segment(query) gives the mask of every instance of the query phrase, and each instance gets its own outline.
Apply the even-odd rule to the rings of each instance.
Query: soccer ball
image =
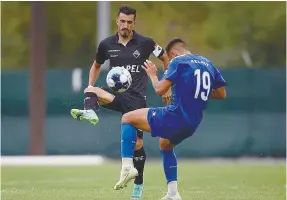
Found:
[[[113,67],[108,73],[106,78],[106,82],[109,88],[115,92],[120,93],[124,92],[131,86],[132,80],[131,75],[129,71],[123,67]]]

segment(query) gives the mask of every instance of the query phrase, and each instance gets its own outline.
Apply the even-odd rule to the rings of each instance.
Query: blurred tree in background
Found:
[[[181,37],[187,42],[192,52],[201,54],[209,58],[221,67],[241,66],[252,65],[256,67],[285,67],[286,63],[286,2],[160,2],[142,2],[111,2],[111,25],[112,35],[116,32],[116,21],[118,7],[124,4],[128,4],[135,7],[138,12],[136,30],[155,39],[160,45],[165,46],[170,39],[176,37]],[[96,2],[46,2],[46,13],[47,63],[49,68],[59,68],[90,67],[95,54],[97,29],[96,18]],[[29,67],[29,47],[30,7],[29,2],[1,2],[2,42],[2,69],[24,69]]]
[[[30,8],[28,4],[23,2],[2,2],[1,5],[1,54],[2,52],[1,59],[1,69],[28,68],[28,61],[29,57],[28,53],[29,49],[29,37],[30,13]]]

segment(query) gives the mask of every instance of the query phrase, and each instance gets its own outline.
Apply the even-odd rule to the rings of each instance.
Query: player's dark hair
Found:
[[[121,13],[128,15],[134,15],[134,19],[136,19],[136,9],[135,9],[128,5],[123,5],[125,6],[121,6],[118,11],[118,17],[120,14]]]
[[[171,49],[175,44],[180,43],[186,44],[183,40],[179,38],[174,38],[176,39],[172,39],[167,45],[165,49],[167,53],[168,54],[169,54]]]

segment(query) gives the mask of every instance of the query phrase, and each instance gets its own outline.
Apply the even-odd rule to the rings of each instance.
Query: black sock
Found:
[[[99,109],[99,107],[98,98],[96,94],[91,92],[86,92],[88,93],[85,93],[84,105],[84,109],[87,110],[91,109],[95,111]]]
[[[142,146],[142,148],[134,152],[134,156],[133,161],[135,167],[138,171],[138,176],[136,176],[134,183],[138,185],[143,184],[143,174],[146,157],[146,154],[144,149]]]

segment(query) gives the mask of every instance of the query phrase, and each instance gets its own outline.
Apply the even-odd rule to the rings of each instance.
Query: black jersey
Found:
[[[146,88],[148,77],[146,73],[142,67],[151,54],[152,53],[157,57],[162,56],[164,52],[163,48],[156,44],[154,40],[148,37],[139,34],[133,31],[133,36],[131,40],[125,46],[118,42],[118,34],[109,37],[101,41],[98,48],[96,55],[96,62],[99,64],[103,64],[106,60],[110,60],[110,68],[120,66],[125,68],[131,73],[132,79],[132,83],[130,87],[126,92],[122,93],[122,95],[131,94],[139,95],[143,98],[146,94]]]

